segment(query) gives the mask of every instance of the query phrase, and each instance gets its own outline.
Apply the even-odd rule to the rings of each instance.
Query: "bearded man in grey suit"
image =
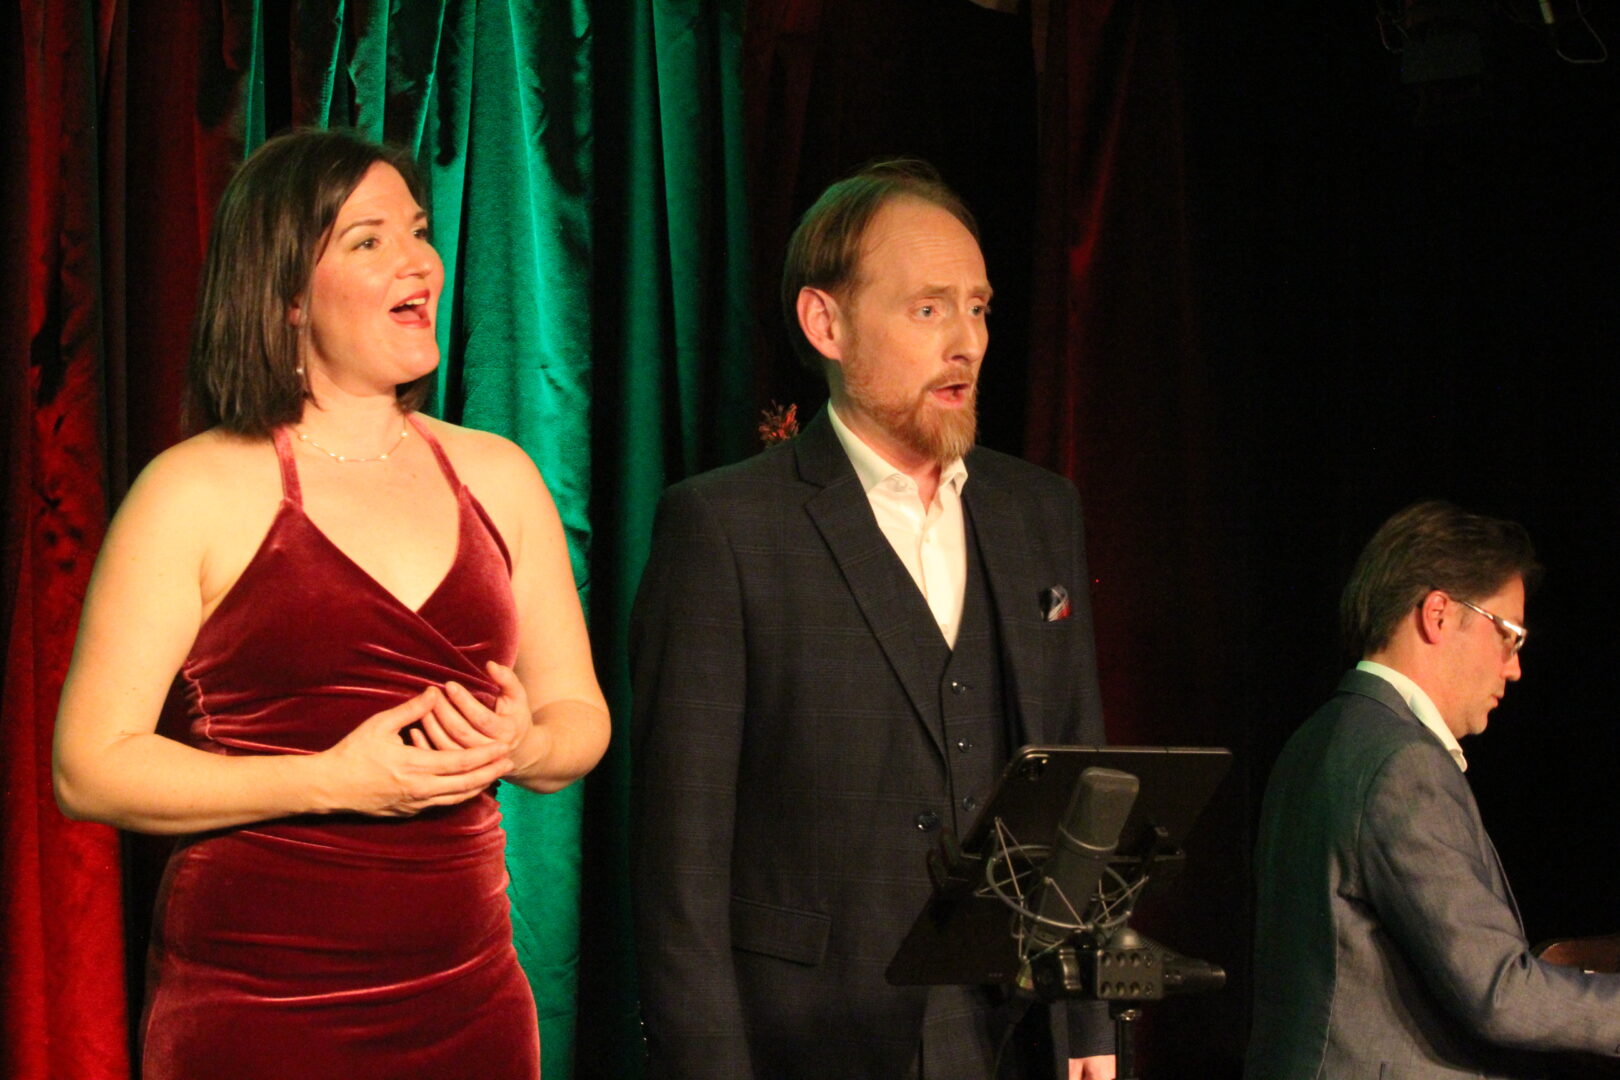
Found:
[[[974,409],[991,291],[971,214],[926,165],[891,161],[833,185],[806,214],[790,243],[783,281],[784,313],[801,354],[826,374],[832,402],[799,435],[751,460],[677,484],[663,495],[633,620],[632,853],[640,979],[652,1077],[740,1080],[988,1080],[1004,1034],[1014,1030],[999,1076],[1052,1077],[1055,1054],[1069,1077],[1108,1080],[1114,1075],[1107,1015],[1079,1005],[1052,1031],[1044,1005],[1014,1026],[1025,1005],[987,987],[891,987],[883,972],[930,892],[925,856],[946,828],[962,834],[1018,744],[1103,742],[1079,501],[1067,480],[974,445]],[[1047,1026],[1044,1050],[1023,1040],[1038,1025]]]
[[[1345,637],[1361,661],[1340,683],[1337,695],[1290,738],[1268,783],[1256,856],[1259,893],[1255,964],[1255,1015],[1245,1074],[1248,1080],[1395,1080],[1539,1076],[1549,1067],[1545,1051],[1573,1049],[1620,1057],[1620,975],[1592,975],[1532,958],[1510,890],[1463,773],[1467,765],[1458,739],[1483,732],[1508,683],[1519,679],[1526,587],[1540,573],[1529,539],[1517,524],[1467,513],[1446,503],[1424,502],[1402,511],[1384,524],[1362,552],[1340,604]]]

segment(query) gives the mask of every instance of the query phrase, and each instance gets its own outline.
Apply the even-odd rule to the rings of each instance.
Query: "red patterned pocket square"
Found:
[[[1068,591],[1062,585],[1052,585],[1041,592],[1041,605],[1045,621],[1054,622],[1069,618],[1072,614],[1072,608]]]

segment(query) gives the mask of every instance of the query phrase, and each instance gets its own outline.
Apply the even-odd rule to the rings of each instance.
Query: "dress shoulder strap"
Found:
[[[462,487],[459,478],[442,446],[423,421],[414,412],[407,415],[407,419],[412,428],[418,433],[433,452],[443,474],[453,490]]]
[[[301,488],[292,446],[286,426],[277,426],[271,434],[277,455],[280,469],[284,499],[300,507],[302,506]]]

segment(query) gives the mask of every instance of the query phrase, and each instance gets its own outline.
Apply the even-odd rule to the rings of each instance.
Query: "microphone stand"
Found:
[[[1020,978],[1019,988],[1043,1000],[1078,999],[1108,1001],[1115,1029],[1116,1080],[1138,1080],[1134,1036],[1136,1023],[1141,1017],[1143,1004],[1174,994],[1207,992],[1223,987],[1226,973],[1214,964],[1182,957],[1122,924],[1102,943],[1084,940],[1091,935],[1077,934],[1064,943],[1031,959],[1027,979]]]
[[[1061,942],[1030,957],[1017,982],[1020,989],[1044,1000],[1081,999],[1108,1001],[1115,1030],[1116,1080],[1138,1080],[1135,1049],[1135,1026],[1142,1014],[1142,1003],[1181,993],[1200,993],[1219,989],[1226,983],[1224,970],[1208,962],[1182,957],[1128,926],[1129,910],[1106,929],[1094,926],[1072,929]],[[1174,848],[1161,828],[1137,869],[1138,881],[1145,881],[1160,858]]]
[[[1141,1017],[1141,1010],[1135,1006],[1124,1006],[1116,1002],[1109,1008],[1115,1024],[1116,1080],[1139,1080],[1135,1060],[1134,1030],[1135,1022]]]

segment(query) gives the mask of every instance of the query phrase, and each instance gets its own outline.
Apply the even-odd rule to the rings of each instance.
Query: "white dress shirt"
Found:
[[[832,426],[863,487],[880,528],[923,595],[948,645],[954,647],[961,620],[966,584],[966,542],[961,494],[969,474],[961,457],[943,467],[932,504],[925,510],[916,481],[889,463],[848,428],[829,403],[828,411]]]
[[[1458,766],[1460,770],[1466,772],[1467,762],[1458,740],[1446,725],[1439,711],[1425,691],[1414,681],[1399,671],[1373,661],[1363,660],[1356,665],[1356,669],[1376,675],[1392,685],[1418,718],[1442,743]]]

